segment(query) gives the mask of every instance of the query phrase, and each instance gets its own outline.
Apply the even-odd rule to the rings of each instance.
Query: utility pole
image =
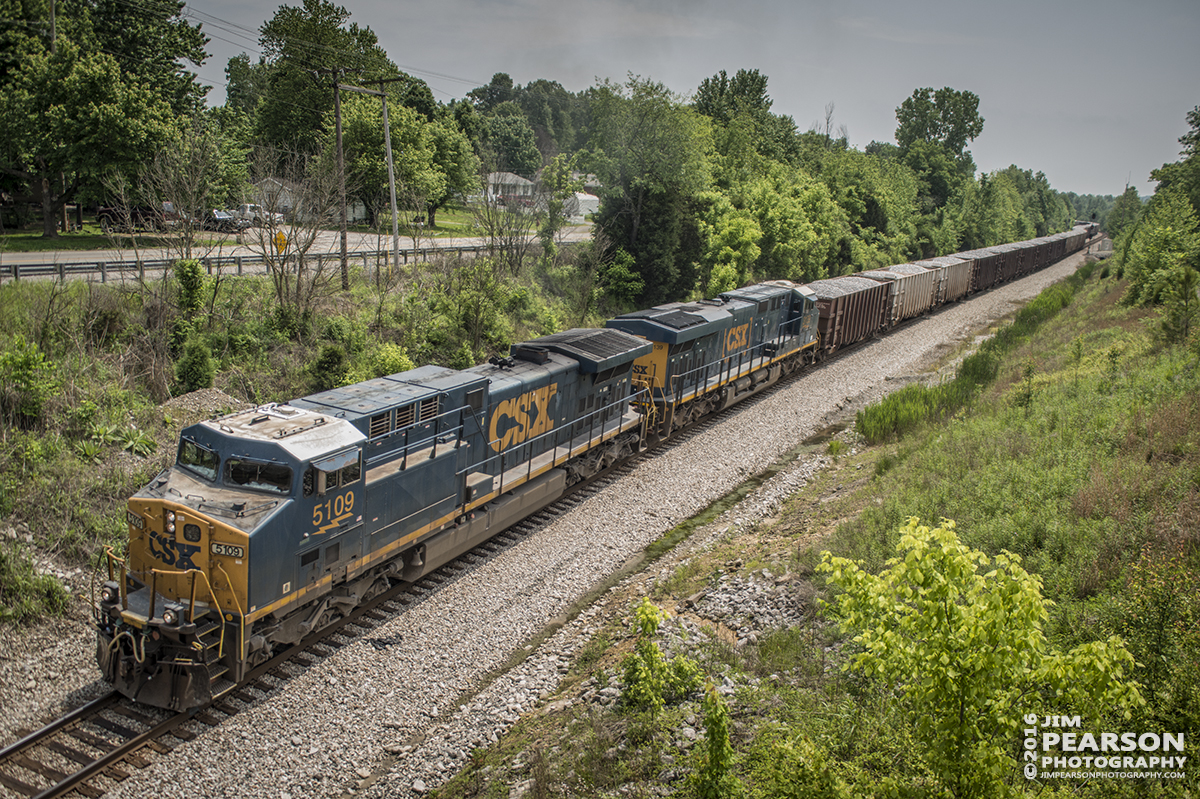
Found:
[[[339,189],[340,221],[340,254],[342,291],[349,291],[347,251],[347,223],[345,177],[342,136],[341,109],[339,86],[339,77],[348,70],[340,67],[311,70],[314,77],[320,82],[319,75],[330,75],[333,79],[336,139],[336,163]]]
[[[345,178],[339,82],[340,69],[334,76],[334,82],[336,133],[337,166],[339,185],[340,229],[340,254],[342,291],[349,291],[349,283],[347,253],[347,216]]]
[[[393,243],[393,266],[399,272],[398,221],[398,216],[394,174],[394,169],[390,135],[390,129],[387,106],[387,94],[382,90],[384,84],[391,81],[381,80],[379,91],[344,85],[338,86],[342,90],[352,91],[382,97],[383,118],[385,137],[386,160],[388,169],[388,180],[390,191]]]

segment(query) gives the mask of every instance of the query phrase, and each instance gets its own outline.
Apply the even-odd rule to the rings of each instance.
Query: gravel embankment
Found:
[[[500,666],[592,586],[677,523],[689,517],[835,418],[902,385],[957,343],[1075,269],[1084,258],[1079,254],[1038,274],[937,313],[786,384],[692,437],[640,461],[631,472],[555,521],[541,533],[518,544],[359,641],[345,647],[266,698],[114,788],[112,797],[328,797],[348,792],[397,798],[432,788],[456,772],[472,748],[491,741],[542,697],[552,694],[572,656],[607,611],[603,599],[549,638],[520,665],[497,679],[460,709],[454,700]],[[89,684],[78,659],[91,656],[91,638],[84,628],[79,637],[5,663],[0,679],[0,703],[18,702],[26,687],[10,682],[10,674],[53,696],[38,707],[58,707],[64,696]],[[766,483],[754,496],[685,544],[696,548],[731,525],[756,522],[821,465],[819,458],[798,462]],[[705,601],[737,608],[740,600],[723,592]],[[654,581],[662,564],[630,581]]]

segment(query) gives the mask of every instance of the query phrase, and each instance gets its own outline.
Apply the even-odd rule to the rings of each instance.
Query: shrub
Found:
[[[641,295],[645,288],[644,279],[638,274],[633,256],[620,248],[613,257],[611,263],[600,266],[599,274],[600,282],[611,301],[619,305],[627,305],[632,303]]]
[[[0,354],[0,411],[5,423],[18,425],[27,429],[35,426],[41,422],[46,403],[58,389],[60,382],[55,374],[55,364],[46,357],[35,342],[27,342],[23,336],[17,334]]]
[[[653,638],[666,614],[644,597],[635,612],[634,628],[638,635],[635,651],[623,659],[624,689],[622,700],[627,707],[658,712],[668,702],[678,701],[700,686],[700,672],[694,661],[682,656],[677,656],[668,662]]]
[[[207,345],[198,338],[194,337],[189,339],[185,347],[183,356],[176,366],[176,376],[177,388],[180,393],[187,393],[198,390],[212,387],[215,375],[216,369],[211,353]]]
[[[347,382],[360,382],[375,378],[399,373],[415,369],[416,365],[408,355],[404,347],[389,343],[384,343],[369,351],[359,364],[347,375]]]
[[[314,386],[319,391],[328,390],[345,384],[347,373],[348,363],[345,351],[341,346],[334,344],[329,344],[322,347],[320,354],[310,367]]]
[[[728,706],[711,682],[707,686],[703,702],[703,718],[705,730],[705,743],[702,755],[702,762],[696,773],[696,792],[700,799],[723,799],[744,794],[744,787],[733,773],[734,752],[729,736],[730,720]]]
[[[178,304],[180,314],[188,319],[200,311],[203,304],[202,296],[205,279],[204,268],[197,259],[182,259],[175,262],[174,270],[175,276],[179,286],[179,297]]]
[[[993,559],[960,543],[952,520],[932,530],[912,517],[901,531],[898,553],[877,576],[864,571],[857,563],[824,552],[820,569],[841,591],[833,607],[845,632],[854,632],[856,653],[848,667],[880,681],[900,696],[924,750],[923,757],[951,795],[958,797],[987,797],[1002,794],[1005,779],[1017,769],[1012,742],[1018,738],[1022,714],[1053,711],[1069,707],[1095,711],[1130,710],[1145,703],[1136,685],[1121,679],[1134,660],[1118,638],[1084,644],[1068,652],[1053,651],[1042,634],[1047,612],[1039,578],[1024,571],[1017,556],[1005,551]]]
[[[51,575],[37,573],[29,559],[16,547],[0,544],[0,623],[18,623],[34,619],[46,614],[60,615],[68,608],[69,594],[59,581]]]

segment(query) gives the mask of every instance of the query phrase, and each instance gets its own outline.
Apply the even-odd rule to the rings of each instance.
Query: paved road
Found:
[[[178,256],[179,248],[148,247],[137,251],[129,249],[90,250],[86,251],[68,250],[21,253],[0,252],[0,267],[14,265],[90,263],[164,259]],[[421,238],[414,244],[413,237],[401,236],[399,243],[401,249],[420,247],[452,248],[467,246],[478,246],[486,243],[485,239],[477,237],[449,238]],[[230,235],[220,244],[195,250],[196,257],[250,256],[258,257],[260,251],[244,243],[240,244]],[[391,250],[392,237],[368,233],[349,232],[347,236],[347,248],[349,252],[360,251]],[[341,250],[338,231],[322,231],[311,253],[336,253]],[[569,228],[563,238],[567,241],[581,241],[591,238],[591,225],[580,225]],[[244,237],[244,242],[254,242],[253,234]],[[205,233],[206,238],[217,235]]]

